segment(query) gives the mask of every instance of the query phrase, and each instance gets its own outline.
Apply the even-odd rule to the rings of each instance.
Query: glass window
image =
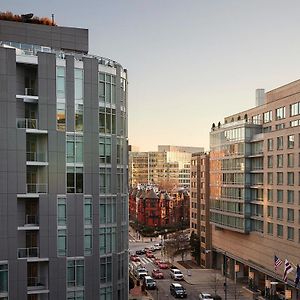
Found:
[[[112,287],[101,287],[100,290],[100,300],[112,300]]]
[[[268,145],[267,143],[268,151],[272,151],[273,149],[273,139],[268,139]]]
[[[60,256],[66,256],[67,254],[67,230],[65,229],[58,229],[57,244],[57,255]]]
[[[282,185],[283,183],[283,172],[277,172],[277,185]]]
[[[279,154],[278,156],[277,154],[277,168],[282,168],[283,166],[283,154]]]
[[[272,206],[268,206],[267,208],[268,216],[267,214],[268,217],[273,218],[273,207]]]
[[[283,190],[277,190],[277,201],[278,203],[282,203],[283,201]]]
[[[292,227],[287,227],[287,239],[290,240],[294,240],[294,228]]]
[[[283,136],[279,136],[281,137],[277,137],[277,150],[279,150],[283,149]]]
[[[287,218],[288,222],[294,222],[294,209],[292,209],[288,208],[287,211]]]
[[[287,145],[289,149],[294,148],[295,140],[295,136],[293,135],[288,135],[287,138]]]
[[[283,208],[281,207],[277,207],[277,219],[279,220],[283,220]]]
[[[272,168],[273,166],[273,156],[268,156],[267,159],[268,168]]]
[[[267,173],[267,181],[269,185],[272,185],[273,183],[273,173]]]
[[[288,172],[287,175],[287,184],[290,185],[294,185],[294,172]]]
[[[108,257],[104,257],[100,258],[100,283],[110,283],[112,280],[112,259],[109,255]]]
[[[285,107],[281,107],[277,109],[276,110],[276,120],[284,119],[285,117]]]
[[[8,264],[6,264],[0,263],[0,293],[8,293]],[[7,297],[6,299],[8,299]]]
[[[282,238],[283,236],[283,225],[277,224],[277,237],[278,237]]]
[[[111,162],[111,138],[109,137],[99,137],[99,162],[102,163],[106,163],[110,164]]]
[[[267,191],[267,198],[269,202],[272,202],[273,200],[273,190],[269,189]]]
[[[68,260],[67,263],[67,286],[70,287],[83,287],[84,285],[84,261],[80,259],[76,260]]]
[[[57,207],[57,222],[58,226],[66,226],[67,217],[66,204],[66,199],[64,198],[58,198]]]
[[[296,102],[298,103],[291,104],[290,107],[290,116],[294,116],[299,114],[300,112],[300,102]]]
[[[66,114],[65,93],[65,68],[60,66],[56,68],[56,93],[57,101],[56,103],[57,107],[56,106],[57,113],[56,111],[57,117],[57,130],[65,131],[66,123]]]
[[[84,300],[84,291],[75,291],[71,292],[69,290],[67,293],[67,300]]]
[[[91,225],[92,223],[92,199],[90,198],[85,198],[84,201],[84,224],[87,225]]]
[[[265,112],[263,115],[263,122],[266,123],[271,122],[272,120],[272,111],[267,111],[269,112]]]
[[[295,154],[291,153],[287,155],[287,158],[288,162],[287,163],[288,167],[294,167],[294,155]]]
[[[92,229],[90,228],[85,228],[84,231],[84,254],[87,255],[91,255],[92,253]]]
[[[293,204],[294,202],[294,191],[292,190],[288,190],[287,193],[287,203],[289,204]]]
[[[267,226],[267,232],[269,235],[273,235],[273,223],[269,223],[268,221]]]

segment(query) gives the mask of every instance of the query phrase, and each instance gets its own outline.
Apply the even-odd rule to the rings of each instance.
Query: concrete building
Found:
[[[158,151],[142,152],[129,152],[129,181],[131,186],[135,186],[139,184],[156,184],[162,189],[166,189],[170,191],[175,187],[190,188],[190,166],[191,154],[194,152],[200,152],[205,150],[201,147],[188,147],[182,146],[158,145]]]
[[[128,299],[128,219],[127,162],[127,71],[115,61],[88,54],[88,30],[84,29],[23,23],[0,20],[0,27],[0,220],[1,224],[0,237],[0,299],[27,299],[32,300],[61,299]]]
[[[191,160],[191,181],[190,204],[190,230],[195,232],[199,236],[200,250],[201,254],[199,260],[200,266],[204,268],[211,268],[211,229],[209,213],[209,181],[210,177],[209,172],[209,154],[203,152],[199,153],[193,153]]]
[[[224,124],[213,125],[210,135],[210,209],[212,229],[212,242],[214,250],[214,262],[217,267],[226,266],[225,271],[229,276],[247,280],[250,288],[258,290],[267,295],[283,292],[285,286],[283,280],[284,262],[278,269],[277,274],[274,270],[274,255],[278,256],[282,261],[286,259],[295,265],[300,262],[300,211],[299,207],[300,161],[299,149],[300,143],[300,104],[299,100],[300,84],[299,80],[270,91],[263,97],[260,90],[259,99],[266,99],[263,104],[248,110],[226,117]],[[286,289],[291,291],[292,299],[298,299],[296,289],[294,288],[295,270],[288,277]]]

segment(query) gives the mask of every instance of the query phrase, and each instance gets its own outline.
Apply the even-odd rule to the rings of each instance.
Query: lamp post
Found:
[[[159,290],[157,286],[156,288],[156,296],[157,300],[159,300]]]
[[[225,300],[227,300],[227,253],[225,250],[224,255],[224,275],[225,277],[224,282],[224,286]]]

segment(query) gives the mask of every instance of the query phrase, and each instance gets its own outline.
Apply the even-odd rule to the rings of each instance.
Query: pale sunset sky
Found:
[[[267,91],[300,78],[300,1],[264,0],[236,1],[226,0],[219,1],[199,0],[90,0],[86,1],[72,0],[31,1],[1,0],[0,11],[10,11],[17,14],[32,13],[40,17],[54,14],[58,25],[88,28],[90,36],[89,42],[90,53],[108,57],[119,62],[128,69],[129,79],[129,143],[147,151],[156,149],[158,144],[202,146],[209,150],[209,131],[213,122],[223,121],[224,116],[229,115],[253,107],[255,103],[255,88],[265,88]]]

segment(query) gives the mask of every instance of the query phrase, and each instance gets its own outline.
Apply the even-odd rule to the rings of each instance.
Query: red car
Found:
[[[150,251],[146,252],[146,257],[151,258],[155,257],[153,256],[155,255],[151,252]]]
[[[159,265],[158,264],[161,260],[159,258],[155,258],[153,261],[155,265]]]
[[[159,261],[158,264],[159,268],[162,269],[168,269],[168,263],[167,263],[163,261]]]
[[[163,273],[158,269],[154,269],[152,272],[152,277],[155,279],[163,279],[164,277]]]
[[[131,255],[130,258],[130,260],[136,262],[140,262],[140,258],[136,255]]]

